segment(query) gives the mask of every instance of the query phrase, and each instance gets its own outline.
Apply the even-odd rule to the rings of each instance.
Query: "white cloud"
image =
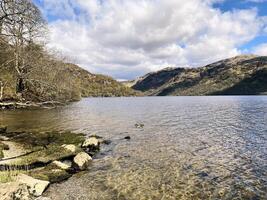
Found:
[[[46,2],[44,8],[48,12],[55,12],[58,16],[63,5],[66,9],[62,14],[67,16],[67,19],[63,19],[50,23],[51,37],[49,47],[58,49],[67,55],[72,57],[79,64],[92,72],[107,74],[122,79],[130,79],[143,74],[152,70],[157,70],[169,66],[199,66],[220,59],[236,55],[240,53],[238,47],[255,38],[260,31],[262,31],[264,24],[262,19],[258,17],[256,9],[242,10],[238,10],[222,13],[220,10],[212,8],[211,3],[217,2],[222,0],[188,0],[184,1],[180,0],[111,0],[107,1],[93,0],[58,1],[44,0]],[[80,8],[79,16],[74,12],[74,8]],[[56,8],[55,4],[59,4],[60,8]]]
[[[260,3],[262,3],[267,2],[267,0],[246,0],[246,2]]]
[[[254,54],[263,56],[267,56],[267,43],[263,43],[265,44],[262,44],[258,46],[254,49]]]

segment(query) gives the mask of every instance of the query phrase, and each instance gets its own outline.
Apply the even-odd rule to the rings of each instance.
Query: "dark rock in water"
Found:
[[[138,128],[143,128],[144,126],[144,124],[140,123],[135,124],[135,127]]]
[[[125,138],[124,136],[124,139],[129,140],[132,138],[130,136],[126,136]]]
[[[110,140],[104,140],[100,143],[107,145],[111,144],[113,142]]]
[[[95,134],[91,135],[88,137],[90,138],[103,139],[103,137],[101,136],[99,136]]]
[[[0,135],[2,133],[6,133],[7,131],[7,127],[3,126],[0,126]]]
[[[201,172],[197,174],[199,176],[203,178],[203,177],[207,177],[208,175],[209,174],[205,172]]]

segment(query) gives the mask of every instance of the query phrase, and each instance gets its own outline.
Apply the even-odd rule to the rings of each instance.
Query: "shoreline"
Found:
[[[32,200],[38,197],[42,197],[43,192],[52,184],[61,182],[82,171],[86,171],[88,167],[93,161],[94,157],[100,150],[100,144],[106,144],[106,141],[101,137],[94,135],[87,137],[83,133],[78,134],[70,132],[9,132],[7,127],[0,127],[0,195],[6,200],[15,198]]]
[[[37,102],[30,102],[32,101],[23,102],[17,101],[19,102],[13,101],[8,101],[6,102],[0,102],[0,110],[6,110],[23,109],[43,109],[52,109],[57,107],[64,106],[68,105],[70,102],[64,102],[64,103],[56,101]]]

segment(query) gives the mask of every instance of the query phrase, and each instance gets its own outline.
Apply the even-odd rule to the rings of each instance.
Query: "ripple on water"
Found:
[[[37,130],[66,129],[89,134],[95,133],[113,141],[111,145],[102,148],[102,153],[93,163],[88,172],[74,176],[64,183],[53,185],[45,194],[53,199],[93,199],[102,200],[117,199],[135,199],[139,200],[158,199],[256,199],[266,199],[267,181],[267,97],[151,97],[149,98],[128,98],[86,99],[82,101],[60,109],[45,111],[6,111],[0,113],[0,122],[7,125],[16,130],[27,129]],[[135,129],[134,124],[138,122],[145,123],[144,129]],[[131,141],[121,140],[126,136],[131,136]]]

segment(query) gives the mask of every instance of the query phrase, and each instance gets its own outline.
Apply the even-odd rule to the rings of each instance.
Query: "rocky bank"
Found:
[[[60,182],[69,178],[74,174],[87,169],[87,168],[93,160],[94,156],[99,152],[101,144],[107,143],[100,137],[94,135],[86,138],[84,134],[78,134],[70,132],[9,132],[6,127],[0,127],[0,200],[11,200],[18,199],[22,200],[43,199],[42,194],[48,188],[50,184]]]

